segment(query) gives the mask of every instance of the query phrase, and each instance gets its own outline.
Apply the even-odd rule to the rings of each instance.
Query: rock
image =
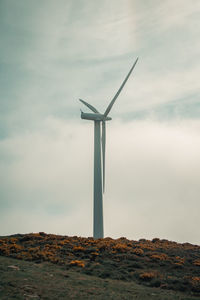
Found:
[[[34,295],[24,294],[24,297],[27,297],[25,298],[26,300],[31,299],[39,299],[41,298],[37,295]]]
[[[7,267],[14,270],[20,270],[20,268],[19,267],[14,265],[11,265]]]

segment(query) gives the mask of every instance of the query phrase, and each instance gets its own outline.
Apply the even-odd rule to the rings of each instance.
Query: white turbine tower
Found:
[[[86,105],[94,113],[85,113],[81,111],[81,118],[83,119],[90,120],[94,121],[94,195],[94,199],[93,222],[93,236],[95,239],[104,237],[103,220],[103,193],[105,189],[105,157],[106,135],[106,121],[111,120],[111,119],[108,115],[113,105],[120,93],[128,79],[136,64],[139,58],[137,58],[125,79],[117,92],[114,97],[111,101],[106,110],[104,114],[99,113],[97,109],[91,105],[81,99],[79,99],[82,103]],[[102,166],[103,168],[103,181],[102,178]],[[100,123],[102,123],[102,133],[101,130]],[[102,157],[103,162],[104,163],[100,162]]]

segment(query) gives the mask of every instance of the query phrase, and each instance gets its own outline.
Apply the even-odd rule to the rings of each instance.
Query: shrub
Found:
[[[24,249],[22,246],[15,243],[12,243],[14,244],[8,245],[8,246],[10,250],[14,253],[16,253],[22,250],[23,249]]]
[[[77,252],[81,252],[85,251],[85,248],[81,246],[74,246],[73,249],[73,251]]]
[[[197,260],[193,261],[193,265],[198,266],[200,266],[200,259],[195,259]]]
[[[185,262],[185,258],[182,258],[178,256],[175,257],[176,261],[173,263],[177,266],[182,266]]]
[[[157,260],[164,261],[169,259],[168,255],[164,254],[165,253],[162,253],[158,254],[154,254],[149,257],[155,260]]]
[[[192,290],[196,292],[200,292],[200,277],[192,277],[190,281],[192,286]]]
[[[159,238],[154,238],[153,240],[152,238],[152,243],[156,243],[161,241],[160,240]]]
[[[130,248],[126,246],[128,245],[121,243],[119,243],[113,246],[113,248],[114,251],[117,250],[115,251],[122,252],[126,251]]]
[[[82,268],[86,266],[85,265],[83,261],[75,260],[71,261],[70,264],[71,266],[75,266],[82,267]]]
[[[100,254],[97,252],[92,252],[91,255],[94,256],[98,256]]]
[[[132,250],[133,253],[139,256],[143,255],[144,253],[144,251],[143,250],[139,248],[136,248]]]
[[[143,272],[145,273],[141,273],[139,276],[139,278],[145,281],[149,281],[156,277],[156,276],[155,272]]]
[[[17,241],[17,239],[15,238],[10,238],[10,243],[16,243]]]

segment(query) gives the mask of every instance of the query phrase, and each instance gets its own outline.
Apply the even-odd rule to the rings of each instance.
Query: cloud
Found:
[[[171,2],[119,0],[83,3],[82,1],[24,1],[15,2],[1,1],[0,18],[1,25],[2,49],[0,58],[2,87],[0,92],[1,110],[0,152],[1,164],[1,221],[2,234],[30,231],[43,231],[61,233],[72,235],[92,235],[93,134],[92,124],[79,120],[79,109],[78,98],[83,98],[103,112],[123,81],[137,56],[139,60],[134,71],[113,108],[111,114],[114,121],[108,124],[107,158],[106,169],[107,181],[104,205],[105,211],[105,234],[115,237],[123,235],[133,238],[150,238],[155,236],[177,240],[198,243],[197,229],[199,224],[197,213],[199,209],[198,199],[199,191],[197,179],[199,175],[199,84],[198,80],[200,69],[198,61],[200,47],[199,36],[199,26],[200,4],[197,0]],[[134,117],[140,119],[133,121]]]
[[[117,158],[113,150],[107,160],[108,169],[113,174],[109,173],[108,189],[106,198],[112,197],[112,204],[114,207],[111,224],[108,220],[109,228],[115,224],[111,229],[119,235],[119,230],[123,235],[123,224],[126,224],[127,234],[131,238],[133,230],[138,238],[141,236],[150,237],[157,235],[171,239],[182,241],[189,240],[198,243],[196,225],[198,222],[198,215],[196,211],[199,205],[198,200],[200,191],[198,183],[200,160],[199,152],[200,142],[198,131],[200,125],[199,121],[178,121],[170,123],[163,123],[148,121],[141,121],[121,125],[116,127],[114,133],[109,136],[108,141],[112,139],[112,144],[107,147],[117,149]],[[112,185],[112,193],[109,189]],[[110,212],[111,208],[109,203],[109,211]]]
[[[142,237],[151,238],[157,236],[174,240],[198,243],[198,227],[199,195],[200,191],[198,181],[200,173],[200,141],[199,137],[200,121],[176,121],[168,123],[147,120],[122,123],[116,120],[107,125],[106,192],[104,202],[105,224],[105,235],[115,237],[123,235],[133,239]],[[42,130],[2,141],[1,145],[2,153],[10,157],[6,162],[5,155],[1,167],[3,173],[1,184],[5,188],[2,200],[6,201],[2,211],[1,226],[2,230],[1,234],[13,233],[22,231],[22,223],[18,224],[16,219],[21,215],[21,220],[30,219],[23,231],[34,231],[41,230],[72,235],[92,236],[92,193],[93,171],[93,124],[89,122],[67,122],[53,118],[47,118],[44,123]]]
[[[43,1],[42,4],[36,1],[27,2],[22,0],[17,4],[5,1],[1,2],[2,14],[1,23],[2,43],[1,68],[3,84],[1,91],[2,112],[1,136],[12,135],[27,128],[35,128],[40,121],[51,115],[67,119],[77,117],[78,106],[75,101],[81,97],[104,110],[109,101],[113,97],[137,56],[141,57],[133,73],[121,95],[121,105],[117,103],[112,112],[120,118],[131,112],[144,110],[151,115],[153,110],[156,115],[162,115],[161,110],[156,108],[169,103],[176,106],[177,101],[188,98],[189,103],[193,97],[194,102],[198,102],[199,86],[198,80],[200,68],[197,62],[200,45],[199,40],[198,24],[200,8],[198,2],[190,3],[186,1],[174,5],[170,0],[163,3],[151,2],[148,6],[145,2],[137,1],[103,1],[101,5],[96,1],[83,5],[81,1],[60,1],[59,4],[52,1]],[[196,107],[192,102],[190,111],[195,111]]]

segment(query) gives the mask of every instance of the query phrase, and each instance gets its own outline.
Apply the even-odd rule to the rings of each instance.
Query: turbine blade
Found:
[[[106,118],[110,111],[113,105],[120,93],[127,81],[135,66],[138,60],[138,58],[137,58],[129,72],[125,79],[121,85],[119,89],[112,100],[111,101],[106,110],[104,114],[105,119]]]
[[[81,99],[78,100],[80,101],[84,104],[90,109],[94,112],[97,113],[99,113],[97,109],[85,101]]]
[[[106,126],[105,121],[102,121],[102,151],[103,167],[103,192],[105,192],[105,155],[106,139]]]

